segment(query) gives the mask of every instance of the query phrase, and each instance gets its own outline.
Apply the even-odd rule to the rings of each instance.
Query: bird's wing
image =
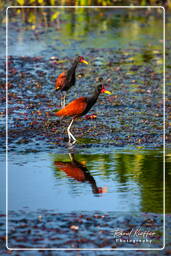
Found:
[[[79,98],[75,100],[74,100],[67,105],[67,106],[60,110],[55,114],[58,116],[74,116],[79,115],[83,113],[87,106],[87,98],[85,97],[81,97]]]
[[[62,72],[57,78],[55,84],[55,88],[57,89],[61,89],[63,86],[66,80],[67,76],[66,72]]]
[[[84,172],[73,163],[69,162],[55,161],[54,163],[57,168],[61,171],[63,171],[69,176],[73,178],[78,181],[84,181],[85,179],[85,177]]]

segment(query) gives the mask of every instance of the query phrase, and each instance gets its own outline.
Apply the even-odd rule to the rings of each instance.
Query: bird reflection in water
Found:
[[[70,177],[74,179],[79,182],[87,182],[91,185],[92,191],[95,194],[99,194],[106,193],[107,191],[107,187],[98,187],[94,178],[90,173],[87,168],[83,163],[79,162],[75,159],[74,154],[69,153],[69,158],[70,156],[71,161],[64,162],[62,161],[54,161],[54,164],[57,169],[64,172]]]

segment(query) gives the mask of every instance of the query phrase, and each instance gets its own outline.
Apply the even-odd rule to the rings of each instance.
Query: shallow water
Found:
[[[9,210],[18,210],[28,206],[28,210],[36,210],[40,208],[44,209],[54,209],[58,212],[67,212],[79,210],[87,211],[96,210],[101,211],[132,212],[151,212],[162,213],[163,204],[162,195],[163,180],[162,179],[162,153],[158,151],[147,151],[143,152],[133,151],[124,152],[115,151],[108,154],[100,154],[96,153],[92,154],[72,154],[72,161],[69,154],[31,153],[21,155],[9,154]],[[97,191],[100,187],[100,192]]]
[[[28,216],[34,210],[35,221],[40,210],[44,214],[47,232],[49,227],[48,217],[54,219],[50,214],[51,209],[65,219],[65,215],[70,214],[71,220],[75,216],[87,211],[90,219],[94,211],[99,211],[102,216],[106,213],[116,215],[121,215],[121,221],[118,225],[122,225],[122,217],[127,229],[126,215],[137,214],[137,224],[141,224],[142,218],[141,213],[151,212],[153,217],[158,213],[160,220],[157,227],[160,231],[159,239],[162,239],[163,187],[163,58],[162,10],[146,10],[115,10],[82,9],[60,10],[53,8],[50,13],[46,9],[44,13],[38,12],[15,13],[14,9],[9,11],[9,59],[8,66],[9,70],[8,107],[9,114],[8,127],[9,164],[8,177],[8,206],[12,217],[14,213],[14,221],[11,234],[15,238],[11,240],[16,246],[21,243],[17,241],[17,225],[23,228],[22,223],[15,221],[18,212],[23,223],[23,216]],[[66,119],[61,121],[54,117],[54,110],[60,108],[60,95],[54,94],[54,84],[56,76],[69,66],[76,54],[82,55],[89,61],[90,65],[79,65],[77,71],[77,83],[67,95],[67,103],[77,97],[92,94],[94,87],[102,78],[108,89],[112,91],[112,96],[101,95],[89,114],[95,114],[96,118],[91,120],[86,117],[81,118],[74,123],[72,131],[78,140],[73,147],[68,146],[66,128],[70,120]],[[1,61],[0,68],[0,75],[1,79],[0,90],[2,101],[0,108],[1,120],[0,141],[2,145],[1,153],[4,153],[5,117],[5,81],[4,77],[5,63]],[[166,193],[171,193],[171,181],[169,173],[170,157],[168,150],[166,172]],[[170,199],[167,198],[166,211],[170,212],[171,208]],[[59,18],[49,20],[48,15],[56,15],[59,10]],[[30,246],[34,241],[29,242],[26,234],[26,245]],[[95,229],[95,218],[92,218],[92,225]],[[167,23],[167,29],[170,23],[169,17]],[[49,234],[50,240],[52,236],[51,230]],[[5,52],[0,52],[2,58]],[[64,240],[69,238],[64,234]],[[5,31],[3,24],[1,31]],[[166,129],[170,126],[166,122]],[[2,206],[4,212],[5,201]],[[42,221],[42,234],[44,227]],[[75,237],[72,232],[71,238]]]
[[[44,185],[44,181],[47,180],[46,198],[55,198],[56,192],[54,183],[59,184],[61,198],[66,198],[60,210],[71,210],[76,196],[78,201],[83,202],[79,195],[88,196],[87,201],[96,200],[97,207],[92,203],[87,205],[97,208],[112,210],[117,206],[127,211],[132,210],[162,212],[162,157],[163,135],[163,107],[162,96],[163,92],[162,55],[163,40],[162,27],[162,10],[141,10],[115,9],[111,10],[99,9],[54,9],[44,11],[55,15],[60,19],[51,20],[45,24],[40,12],[34,25],[34,13],[27,10],[28,24],[24,18],[24,13],[15,14],[16,9],[9,9],[9,41],[8,48],[10,57],[8,65],[9,71],[8,79],[9,83],[8,101],[9,121],[9,177],[12,181],[8,187],[13,189],[10,193],[11,208],[33,207],[38,206],[37,202],[30,203],[33,195],[29,190],[35,183],[35,189]],[[93,120],[79,119],[73,126],[72,130],[79,142],[73,147],[68,149],[76,154],[76,159],[82,159],[87,162],[87,167],[99,186],[107,186],[108,191],[98,197],[94,196],[90,184],[77,182],[54,169],[52,157],[68,159],[68,150],[66,128],[69,120],[58,121],[53,115],[54,109],[59,109],[60,105],[59,95],[55,95],[53,89],[56,76],[68,66],[76,54],[81,54],[91,63],[87,66],[79,65],[77,73],[77,85],[71,90],[67,97],[68,102],[74,98],[92,93],[92,89],[101,77],[112,92],[112,96],[100,96],[99,100],[90,113],[94,113],[98,116]],[[1,106],[1,134],[0,138],[3,145],[5,108],[4,86],[2,82],[1,91],[3,102]],[[20,195],[26,194],[15,191],[19,184],[25,190],[29,200],[27,205],[24,197],[20,201]],[[55,208],[54,200],[47,200],[51,205],[42,205],[46,203],[40,199],[42,188],[38,196],[41,207]],[[145,184],[148,172],[150,173],[152,168],[156,182],[152,179],[150,184]],[[155,197],[148,207],[148,200],[147,191]],[[0,70],[2,75],[5,68],[4,63],[1,63]],[[144,162],[150,163],[150,171],[148,165],[144,166]],[[29,175],[30,180],[25,179],[25,175]],[[16,192],[16,203],[13,196]],[[112,199],[115,205],[109,204]],[[40,166],[43,160],[43,168]],[[131,161],[132,165],[127,164]]]
[[[37,24],[33,23],[30,19],[26,26],[25,22],[19,24],[17,28],[17,33],[14,25],[17,19],[21,21],[24,17],[20,13],[16,18],[16,9],[9,9],[9,18],[11,22],[9,25],[9,55],[30,56],[49,56],[52,54],[58,55],[63,58],[67,56],[74,57],[77,51],[77,54],[85,54],[88,48],[100,49],[103,48],[112,48],[125,50],[130,47],[132,50],[136,47],[141,48],[145,48],[151,55],[145,56],[147,61],[149,57],[153,58],[153,50],[162,51],[162,31],[163,27],[162,18],[163,16],[162,9],[151,9],[148,14],[148,9],[119,9],[115,8],[111,9],[88,8],[66,9],[53,8],[49,9],[44,9],[44,13],[52,15],[56,13],[60,14],[54,24],[52,20],[47,24],[41,20],[42,16],[42,12],[37,18]],[[33,16],[37,14],[33,11],[29,13],[29,9],[24,12]],[[31,40],[27,41],[31,36]],[[156,39],[155,44],[154,43],[154,38]],[[43,10],[39,9],[40,13]]]
[[[163,91],[162,58],[163,37],[162,30],[162,13],[160,9],[156,11],[119,9],[108,10],[102,9],[86,9],[82,8],[66,10],[55,9],[45,11],[54,14],[59,11],[59,19],[53,20],[46,24],[41,15],[37,15],[36,24],[32,23],[35,13],[27,11],[29,22],[18,23],[23,19],[24,14],[20,13],[15,16],[15,9],[9,9],[9,42],[8,46],[9,54],[9,90],[8,94],[9,126],[9,201],[9,209],[18,209],[23,207],[56,209],[60,211],[83,210],[87,207],[91,210],[113,210],[117,209],[127,211],[139,211],[162,212],[162,184],[163,108],[162,95]],[[64,120],[60,122],[53,115],[55,108],[60,109],[60,102],[59,95],[55,95],[53,89],[56,76],[68,66],[76,54],[82,54],[91,64],[87,66],[79,65],[77,72],[77,85],[73,87],[67,97],[68,102],[74,98],[92,92],[92,88],[102,78],[108,89],[112,91],[112,96],[100,96],[98,101],[90,113],[94,113],[98,116],[93,120],[87,120],[83,118],[74,123],[72,130],[78,141],[72,148],[68,148],[66,130],[69,120]],[[58,160],[69,161],[68,150],[75,154],[76,159],[83,162],[98,186],[107,188],[105,193],[94,194],[91,182],[81,183],[68,176],[62,171],[54,167],[54,158]],[[4,87],[2,83],[1,90],[3,101],[1,108],[1,140],[3,143],[4,129],[4,110],[5,102]],[[0,68],[2,75],[5,67],[3,62]],[[62,201],[61,205],[56,207]]]

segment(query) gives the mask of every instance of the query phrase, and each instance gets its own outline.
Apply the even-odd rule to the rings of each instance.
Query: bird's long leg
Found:
[[[70,160],[73,161],[74,160],[74,156],[73,158],[74,154],[73,153],[69,153]]]
[[[72,161],[72,155],[73,154],[69,153],[70,160]]]
[[[70,131],[71,126],[74,120],[72,118],[72,120],[67,129],[69,140],[69,144],[71,140]]]
[[[73,143],[77,142],[76,141],[76,139],[70,131],[70,129],[74,120],[73,118],[67,129],[69,140],[69,144],[71,141],[71,137],[73,139]]]
[[[70,131],[70,135],[73,140],[72,144],[73,142],[73,145],[76,141],[76,139]]]
[[[63,107],[65,107],[65,99],[66,95],[64,93],[63,103]]]
[[[61,91],[61,100],[60,105],[61,103],[61,108],[63,108],[63,95]]]
[[[66,94],[65,90],[62,95],[61,93],[61,108],[64,108],[65,106],[65,102]]]

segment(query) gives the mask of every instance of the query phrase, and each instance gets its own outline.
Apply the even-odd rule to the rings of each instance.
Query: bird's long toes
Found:
[[[68,141],[68,148],[69,150],[73,149],[73,145],[75,145],[73,143]]]
[[[71,143],[74,145],[75,144],[77,140],[75,140]]]
[[[71,134],[71,132],[68,132],[69,141],[68,142],[69,144],[75,144],[76,141],[75,137]],[[72,140],[73,140],[73,141]],[[71,142],[72,141],[72,142]]]
[[[76,138],[70,133],[71,139],[72,137],[74,144],[76,142]]]

